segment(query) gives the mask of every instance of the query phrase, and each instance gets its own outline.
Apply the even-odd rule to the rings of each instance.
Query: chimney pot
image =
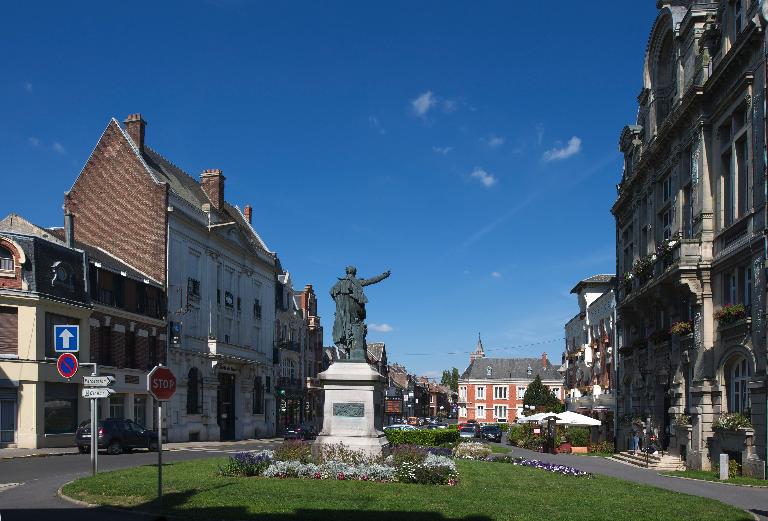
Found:
[[[542,362],[543,368],[545,368],[546,369],[548,365],[547,353],[543,351],[542,356]]]
[[[217,210],[221,210],[223,208],[225,199],[224,194],[224,182],[225,178],[220,169],[205,169],[200,176],[200,183],[203,190],[206,194],[211,203]]]
[[[145,132],[146,122],[142,117],[140,113],[135,113],[129,115],[124,121],[126,131],[138,148],[140,152],[144,151]]]
[[[246,219],[249,224],[252,224],[252,206],[250,205],[246,205],[244,209],[244,215]]]
[[[67,211],[64,216],[65,226],[65,244],[70,248],[74,247],[74,218],[73,214]]]

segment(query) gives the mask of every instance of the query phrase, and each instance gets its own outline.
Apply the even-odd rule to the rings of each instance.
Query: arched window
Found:
[[[745,413],[750,406],[750,398],[749,394],[748,383],[752,374],[751,366],[748,360],[743,356],[735,359],[726,369],[726,381],[728,396],[728,410],[732,413]]]
[[[674,54],[674,46],[672,32],[670,31],[664,38],[659,48],[653,72],[653,92],[657,126],[661,124],[669,113],[674,98],[677,93],[677,83],[676,62]]]
[[[200,414],[201,410],[202,379],[197,368],[191,368],[188,374],[187,385],[187,414]]]
[[[14,271],[14,257],[10,250],[4,247],[0,246],[0,271]]]
[[[253,395],[253,403],[252,414],[264,414],[264,388],[261,376],[256,376],[254,380]]]

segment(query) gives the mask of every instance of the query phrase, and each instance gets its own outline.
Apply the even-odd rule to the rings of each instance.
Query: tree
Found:
[[[542,383],[539,374],[534,379],[528,386],[524,395],[523,402],[523,406],[530,406],[531,405],[535,407],[533,411],[524,407],[523,415],[527,416],[537,412],[549,412],[558,413],[564,411],[564,406],[556,396]]]
[[[446,370],[443,370],[441,379],[440,384],[441,385],[450,387],[452,383],[451,379],[451,375],[450,371]]]
[[[458,392],[459,376],[459,372],[457,368],[453,366],[451,376],[451,383],[450,387],[453,392]]]

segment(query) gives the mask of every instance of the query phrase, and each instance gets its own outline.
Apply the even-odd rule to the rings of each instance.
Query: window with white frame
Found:
[[[560,399],[560,388],[558,387],[551,387],[550,390],[555,396],[556,398]]]
[[[476,413],[475,418],[478,419],[485,419],[486,415],[485,410],[485,406],[483,405],[477,405],[476,408]]]
[[[518,386],[517,389],[517,398],[518,400],[522,400],[524,397],[527,387],[523,386]]]
[[[508,396],[508,386],[504,385],[505,386],[494,386],[494,399],[499,399],[506,400]]]
[[[740,357],[732,363],[726,375],[727,379],[728,401],[728,410],[732,413],[745,413],[750,407],[750,400],[748,384],[751,377],[751,367],[748,360],[744,357]]]
[[[506,420],[507,418],[507,406],[503,405],[494,405],[494,419],[498,419],[497,420],[501,419]]]
[[[460,406],[459,409],[459,417],[464,418],[468,417],[467,416],[467,410],[466,406]]]
[[[463,386],[459,387],[459,399],[465,401],[467,400],[467,386]]]
[[[485,399],[485,386],[476,386],[475,396],[476,394],[476,399]]]

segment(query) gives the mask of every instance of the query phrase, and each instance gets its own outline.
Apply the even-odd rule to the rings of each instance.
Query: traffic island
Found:
[[[645,519],[695,519],[703,521],[752,521],[752,516],[737,508],[706,498],[691,496],[609,477],[596,475],[586,479],[526,466],[484,461],[455,460],[460,479],[455,486],[436,486],[394,482],[386,483],[358,480],[329,480],[227,476],[221,474],[229,459],[223,458],[180,462],[165,466],[164,514],[194,520],[203,519],[353,521],[389,521],[402,519],[428,521],[467,519],[488,521],[514,519],[546,519],[552,521],[579,519],[620,521],[636,521],[639,515]],[[156,501],[156,471],[152,466],[103,473],[64,485],[63,495],[88,503],[121,507],[134,511],[159,512]],[[478,501],[479,490],[494,501]],[[557,491],[579,490],[565,498]]]

